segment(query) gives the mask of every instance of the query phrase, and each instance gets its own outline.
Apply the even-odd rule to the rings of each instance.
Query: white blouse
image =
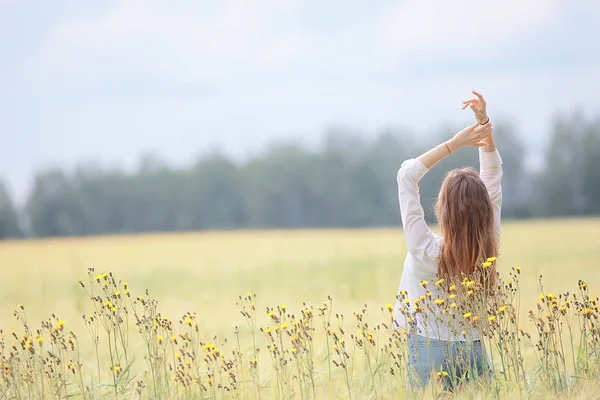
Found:
[[[411,300],[411,308],[414,300],[426,294],[426,289],[420,285],[420,281],[429,281],[428,290],[433,292],[437,289],[433,283],[437,280],[437,270],[442,238],[431,231],[424,219],[424,213],[420,200],[418,182],[430,170],[417,159],[410,159],[403,162],[397,175],[399,202],[404,233],[408,249],[401,278],[398,294],[405,292],[407,298]],[[501,181],[503,173],[502,168],[502,160],[498,151],[490,152],[485,152],[479,149],[480,175],[489,193],[493,207],[495,232],[500,236],[500,225],[502,196]],[[462,340],[451,335],[448,327],[435,323],[436,318],[427,317],[427,323],[423,323],[423,316],[417,314],[417,320],[418,334],[440,340]],[[393,327],[397,329],[407,327],[406,317],[400,310],[403,305],[400,298],[396,302]],[[478,339],[475,332],[473,339]]]

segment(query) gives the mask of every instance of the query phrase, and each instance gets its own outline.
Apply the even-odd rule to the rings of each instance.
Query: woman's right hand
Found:
[[[481,124],[486,124],[489,120],[486,109],[487,105],[482,95],[475,91],[471,91],[477,98],[472,98],[463,102],[462,110],[467,109],[465,108],[470,107],[474,114],[477,120]]]
[[[478,121],[476,124],[467,127],[458,132],[448,143],[452,152],[461,147],[482,147],[487,145],[486,139],[492,132],[493,126],[491,122],[481,126]]]

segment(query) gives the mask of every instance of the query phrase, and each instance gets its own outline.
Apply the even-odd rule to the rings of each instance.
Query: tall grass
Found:
[[[526,315],[519,315],[521,289],[519,283],[521,269],[515,266],[505,281],[498,277],[491,293],[484,290],[496,260],[492,258],[483,264],[477,276],[454,281],[421,282],[426,295],[412,300],[401,292],[395,305],[389,304],[377,310],[364,307],[349,315],[337,312],[332,297],[319,304],[303,304],[293,309],[284,304],[259,306],[259,296],[250,293],[240,296],[237,304],[239,315],[229,317],[238,323],[227,337],[202,337],[199,327],[203,322],[191,311],[182,312],[181,318],[171,319],[161,313],[159,301],[146,292],[132,294],[129,283],[120,281],[111,273],[97,273],[89,268],[87,282],[79,281],[80,289],[88,300],[86,313],[82,316],[87,332],[72,332],[69,322],[52,315],[38,325],[29,321],[25,306],[19,304],[14,314],[21,326],[20,331],[2,332],[0,343],[0,397],[5,398],[78,398],[229,399],[395,398],[437,396],[450,386],[453,396],[500,398],[516,394],[521,397],[580,396],[583,389],[597,384],[600,371],[600,328],[598,324],[598,299],[590,295],[588,285],[579,280],[576,293],[546,293],[540,276],[539,300]],[[436,321],[442,319],[457,337],[481,336],[494,367],[490,377],[469,382],[452,367],[461,361],[453,359],[448,370],[432,371],[432,379],[425,389],[414,387],[407,393],[408,331]],[[409,330],[391,330],[392,319],[397,307],[409,322]],[[93,359],[82,359],[79,335],[88,335]],[[529,319],[528,330],[520,325]]]

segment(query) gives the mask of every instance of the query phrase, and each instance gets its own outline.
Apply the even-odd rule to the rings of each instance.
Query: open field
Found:
[[[72,322],[89,310],[85,294],[77,284],[78,279],[87,280],[87,267],[94,267],[98,272],[112,271],[118,278],[129,282],[133,293],[140,294],[146,288],[159,301],[164,312],[174,316],[191,310],[196,311],[206,331],[212,333],[228,333],[238,318],[232,313],[238,296],[249,292],[257,294],[261,305],[294,304],[300,306],[302,302],[318,305],[331,295],[338,309],[348,312],[357,311],[364,303],[378,308],[394,301],[400,278],[406,249],[401,230],[322,230],[314,231],[213,233],[86,238],[0,243],[0,264],[2,268],[2,290],[0,294],[0,325],[6,329],[15,325],[12,313],[18,302],[27,306],[30,317],[35,320],[43,318],[54,312]],[[501,272],[517,265],[522,266],[523,304],[534,304],[538,294],[538,276],[543,273],[547,291],[558,292],[575,289],[578,279],[583,279],[600,292],[600,276],[597,272],[597,264],[600,259],[600,220],[563,220],[504,223],[501,253],[497,264]]]
[[[317,231],[208,233],[65,239],[0,243],[0,262],[2,266],[2,289],[0,293],[0,327],[6,331],[20,329],[12,314],[18,303],[23,304],[32,325],[54,313],[82,337],[86,335],[81,315],[93,312],[93,307],[77,280],[87,281],[87,267],[95,267],[96,273],[112,271],[118,279],[128,282],[132,295],[136,296],[148,289],[152,297],[158,300],[161,313],[177,321],[185,312],[197,312],[200,336],[209,340],[214,334],[231,337],[235,326],[244,326],[245,322],[236,304],[240,295],[255,293],[259,325],[267,320],[265,307],[285,304],[298,312],[304,302],[318,307],[331,295],[334,311],[350,315],[367,304],[376,323],[385,321],[380,309],[395,299],[406,249],[401,230],[321,230]],[[576,290],[578,279],[586,280],[592,294],[600,292],[600,275],[596,272],[600,255],[600,219],[510,222],[503,223],[503,237],[498,266],[501,273],[517,265],[521,267],[522,309],[534,308],[539,292],[538,278],[542,273],[545,291],[557,294]],[[91,349],[82,353],[84,360],[93,356]]]

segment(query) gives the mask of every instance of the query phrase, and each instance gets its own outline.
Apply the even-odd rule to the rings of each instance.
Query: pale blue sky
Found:
[[[557,111],[581,110],[589,115],[600,115],[600,5],[597,1],[509,0],[500,2],[463,0],[443,1],[389,1],[213,0],[52,1],[0,0],[0,172],[18,198],[23,198],[34,170],[49,165],[70,166],[87,159],[128,167],[135,164],[143,151],[154,151],[176,164],[189,163],[195,156],[216,146],[237,156],[260,150],[273,139],[297,138],[313,144],[329,126],[341,124],[361,130],[367,135],[387,126],[409,127],[425,136],[448,124],[459,126],[470,122],[470,115],[460,111],[460,103],[475,87],[487,96],[492,117],[511,118],[528,144],[544,143],[551,117]]]

